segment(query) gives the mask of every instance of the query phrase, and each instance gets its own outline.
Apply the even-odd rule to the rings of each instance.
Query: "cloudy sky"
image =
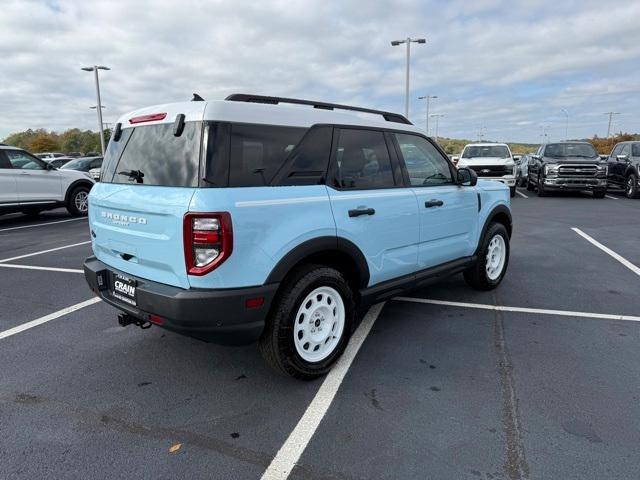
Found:
[[[640,2],[636,0],[597,1],[495,0],[453,1],[377,0],[297,1],[273,0],[247,1],[43,0],[0,0],[0,139],[12,132],[34,127],[61,130],[71,127],[96,129],[95,90],[92,74],[79,70],[84,65],[103,64],[112,68],[100,77],[106,122],[113,122],[121,113],[150,104],[187,100],[195,91],[207,99],[220,99],[235,92],[301,97],[403,112],[405,48],[389,46],[391,40],[409,37],[427,37],[426,45],[412,45],[410,119],[421,127],[425,122],[425,105],[417,95],[438,95],[430,111],[446,115],[440,119],[440,136],[476,139],[479,132],[494,140],[539,142],[543,128],[554,141],[565,137],[565,108],[569,115],[569,137],[606,136],[608,118],[602,112],[621,112],[614,119],[614,131],[640,132]]]

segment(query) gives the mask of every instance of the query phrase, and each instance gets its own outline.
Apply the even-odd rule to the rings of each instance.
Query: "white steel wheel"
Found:
[[[500,234],[496,234],[490,241],[487,249],[486,262],[486,274],[489,280],[495,280],[499,278],[503,270],[505,264],[507,251],[505,239]]]
[[[332,354],[341,340],[344,330],[346,313],[344,301],[338,291],[328,286],[323,286],[315,289],[307,295],[300,305],[296,314],[293,332],[295,348],[298,354],[304,361],[313,363],[322,361]]]
[[[74,204],[77,210],[81,213],[87,213],[88,209],[88,192],[84,190],[79,190],[75,195],[74,200]]]

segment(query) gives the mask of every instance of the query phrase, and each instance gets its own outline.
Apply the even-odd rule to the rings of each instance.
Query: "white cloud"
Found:
[[[0,138],[23,128],[95,128],[95,95],[92,74],[80,71],[81,66],[104,63],[113,69],[100,77],[106,121],[113,121],[122,112],[150,104],[189,99],[194,90],[209,99],[219,99],[233,92],[296,96],[402,111],[404,90],[404,48],[390,47],[390,40],[413,36],[427,36],[427,44],[412,47],[412,120],[422,126],[425,106],[414,98],[423,93],[438,94],[431,111],[446,113],[439,126],[442,135],[473,138],[480,127],[486,127],[487,135],[495,139],[536,141],[543,121],[564,132],[562,108],[571,110],[571,135],[582,138],[607,129],[588,114],[615,109],[627,113],[618,120],[622,129],[640,131],[636,82],[640,71],[640,3],[621,0],[610,6],[601,2],[555,2],[539,0],[519,3],[500,0],[456,1],[445,4],[412,0],[369,1],[288,1],[233,2],[186,0],[179,1],[45,1],[3,0],[0,21],[0,56],[3,60],[0,81]]]

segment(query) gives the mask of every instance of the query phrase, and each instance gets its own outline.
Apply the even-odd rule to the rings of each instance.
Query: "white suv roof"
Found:
[[[465,149],[468,146],[506,146],[508,149],[508,145],[504,143],[495,143],[486,142],[482,143],[472,143],[465,145]]]
[[[173,123],[178,114],[185,114],[185,121],[200,121],[204,120],[267,124],[276,125],[306,127],[323,123],[387,128],[425,133],[402,116],[395,113],[327,103],[283,98],[238,94],[233,95],[222,101],[197,101],[162,104],[136,110],[123,115],[118,121],[123,129],[136,126],[136,118],[156,114],[166,114],[162,119],[144,121],[144,125],[167,123]]]

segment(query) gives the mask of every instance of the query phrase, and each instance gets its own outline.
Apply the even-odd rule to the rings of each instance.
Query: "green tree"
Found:
[[[56,138],[52,134],[42,133],[33,138],[30,143],[28,150],[34,153],[37,153],[51,151],[57,151],[60,149],[60,145]]]

